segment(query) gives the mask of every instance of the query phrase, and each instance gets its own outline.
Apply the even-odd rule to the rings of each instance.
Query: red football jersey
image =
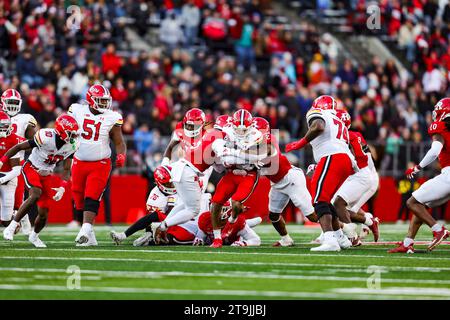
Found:
[[[367,143],[361,133],[353,131],[349,131],[349,134],[350,144],[353,149],[355,158],[359,169],[362,169],[368,166],[368,163],[369,159],[367,154],[367,150],[365,151],[367,144]]]
[[[270,166],[271,165],[275,165],[272,161],[277,161],[278,163],[278,169],[276,173],[272,175],[268,175],[266,176],[271,182],[276,183],[283,179],[292,167],[291,163],[289,161],[286,156],[282,154],[280,149],[278,143],[273,135],[270,135],[269,142],[274,146],[277,151],[276,159],[271,160],[271,162]]]
[[[442,168],[446,168],[444,167],[450,166],[450,133],[447,129],[445,123],[440,121],[436,121],[431,124],[428,130],[428,134],[429,134],[431,138],[434,134],[438,134],[442,136],[444,140],[444,146],[439,155],[439,160],[441,167]]]
[[[6,152],[14,146],[24,141],[25,141],[25,139],[21,137],[20,137],[14,133],[11,133],[10,135],[5,138],[0,138],[0,157],[4,156]],[[12,170],[11,166],[9,162],[8,163],[4,163],[1,169],[0,168],[0,172],[7,172]],[[17,155],[15,156],[19,158]]]
[[[215,155],[212,149],[213,142],[217,139],[223,139],[226,134],[221,131],[212,129],[205,132],[199,140],[192,144],[185,144],[184,149],[185,153],[184,158],[197,168],[199,171],[203,172],[210,167],[214,163],[215,159]]]

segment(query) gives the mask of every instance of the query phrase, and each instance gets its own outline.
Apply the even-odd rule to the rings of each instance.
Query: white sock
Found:
[[[365,218],[365,220],[364,224],[370,227],[371,225],[372,227],[373,221],[372,222],[373,215],[370,213],[366,212],[365,214],[364,212]]]
[[[19,224],[19,223],[14,220],[11,220],[11,221],[8,227],[9,227],[15,230]]]
[[[349,239],[354,238],[357,236],[356,231],[356,224],[354,223],[350,223],[348,224],[344,224],[343,229],[343,230],[345,234]]]
[[[213,230],[214,238],[215,239],[221,239],[221,230],[219,229],[215,229]]]
[[[281,236],[281,241],[286,242],[291,242],[293,241],[289,234],[284,235],[286,236]]]
[[[406,237],[403,242],[403,244],[406,248],[407,247],[414,244],[414,239]]]
[[[92,224],[88,223],[83,223],[81,228],[81,232],[82,230],[84,234],[85,233],[87,234],[91,232],[92,228]]]
[[[437,223],[431,227],[431,230],[434,232],[438,232],[442,230],[442,225],[441,225]]]
[[[34,230],[30,233],[29,237],[30,239],[34,239],[38,238],[39,234],[40,233],[36,233]]]

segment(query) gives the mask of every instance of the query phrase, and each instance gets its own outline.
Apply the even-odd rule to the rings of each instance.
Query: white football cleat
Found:
[[[30,235],[32,231],[32,227],[30,222],[29,217],[30,216],[26,215],[21,219],[20,223],[21,225],[21,230],[24,235]]]
[[[338,242],[337,241],[333,242],[329,241],[330,242],[325,242],[319,246],[317,247],[311,248],[310,252],[311,251],[316,252],[326,251],[330,251],[339,252],[341,249]]]
[[[147,246],[153,239],[153,233],[149,231],[150,232],[146,232],[141,236],[135,240],[134,239],[133,246],[137,247],[142,246]]]
[[[317,238],[311,241],[311,243],[316,244],[322,244],[324,239],[324,233],[322,232]]]
[[[261,222],[262,224],[262,218],[260,217],[255,217],[257,218],[247,219],[246,221],[247,225],[251,228],[252,228],[260,224]]]
[[[122,232],[119,233],[114,231],[111,231],[110,234],[110,236],[113,241],[116,245],[120,245],[122,241],[126,239],[126,237],[124,233]]]
[[[361,230],[359,234],[359,238],[361,239],[365,239],[370,233],[370,228],[367,226],[363,224],[361,226]]]
[[[80,223],[78,221],[74,220],[73,220],[67,224],[66,227],[70,229],[78,229],[80,227]]]
[[[294,246],[294,242],[293,239],[289,237],[288,239],[284,238],[281,239],[276,242],[271,246],[275,247],[290,247]]]
[[[90,246],[97,246],[98,244],[95,235],[94,231],[92,230],[88,233],[82,233],[82,230],[80,230],[80,232],[78,236],[77,237],[78,241],[76,240],[77,243],[76,246],[83,246],[81,247]]]
[[[13,220],[12,220],[10,224],[3,230],[3,237],[4,239],[9,241],[13,241],[14,235],[18,224]]]
[[[47,247],[45,243],[40,239],[38,235],[33,236],[33,234],[30,234],[28,240],[37,248],[45,248]]]
[[[352,243],[346,236],[342,234],[342,235],[337,238],[338,243],[341,249],[347,249],[351,247],[352,247]]]

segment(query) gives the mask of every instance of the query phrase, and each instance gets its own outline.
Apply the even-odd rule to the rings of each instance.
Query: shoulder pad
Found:
[[[438,121],[436,121],[431,124],[428,129],[428,134],[431,135],[438,134],[442,133],[446,131],[446,127],[444,122]]]

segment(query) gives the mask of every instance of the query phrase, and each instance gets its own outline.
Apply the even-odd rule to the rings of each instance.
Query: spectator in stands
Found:
[[[111,43],[107,45],[106,50],[102,55],[102,69],[103,73],[106,73],[110,71],[115,75],[117,75],[119,71],[122,64],[121,58],[117,55],[116,52],[115,45]]]
[[[240,73],[244,72],[244,68],[249,68],[252,73],[256,73],[257,71],[255,63],[255,52],[253,47],[254,31],[255,33],[254,27],[250,21],[249,16],[245,15],[243,18],[243,24],[240,38],[235,42],[235,50],[237,55],[238,71]]]
[[[184,38],[183,33],[180,22],[178,20],[175,13],[172,12],[162,21],[159,33],[160,41],[167,46],[170,51],[176,48],[180,44],[182,43]]]
[[[199,8],[194,5],[194,0],[190,0],[185,4],[183,6],[181,12],[181,20],[184,27],[185,42],[187,46],[193,45],[196,41],[201,17]]]

